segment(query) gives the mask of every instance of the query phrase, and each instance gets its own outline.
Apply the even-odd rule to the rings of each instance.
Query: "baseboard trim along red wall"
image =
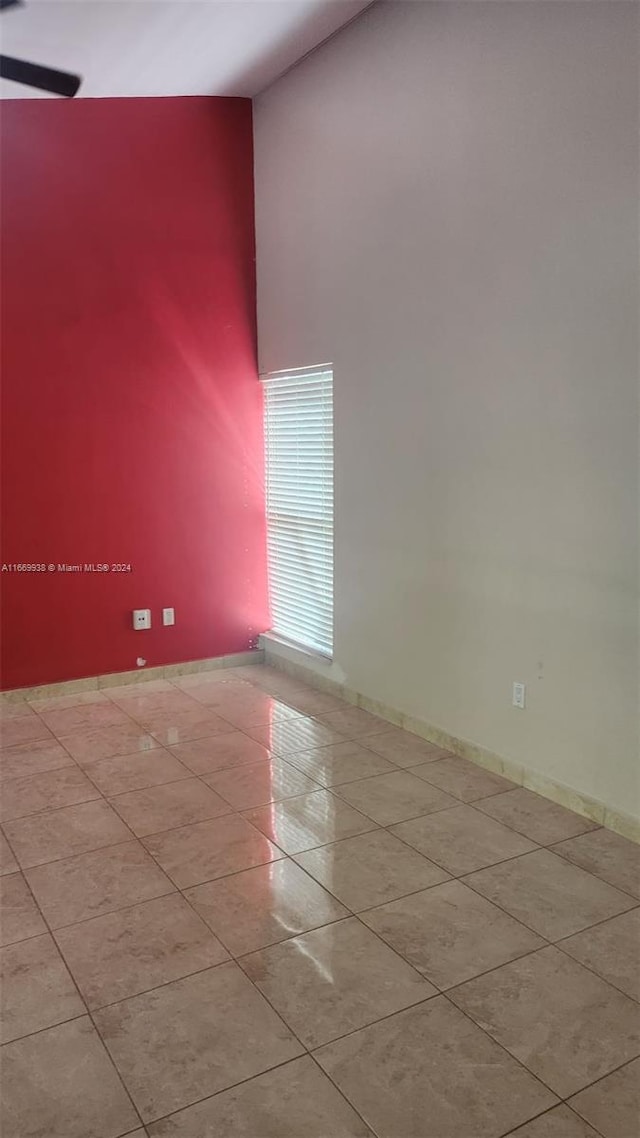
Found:
[[[2,687],[7,689],[134,669],[139,658],[149,667],[245,651],[268,625],[264,525],[262,407],[256,363],[255,278],[251,101],[221,98],[161,98],[155,99],[20,100],[3,102],[2,139]],[[132,609],[151,609],[151,630],[133,631]],[[175,625],[162,625],[162,608],[175,608]]]

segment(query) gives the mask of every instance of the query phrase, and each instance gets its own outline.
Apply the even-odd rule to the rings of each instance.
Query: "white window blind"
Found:
[[[332,369],[324,367],[272,374],[264,377],[265,414],[267,539],[270,600],[273,632],[330,658],[333,647],[333,426]]]

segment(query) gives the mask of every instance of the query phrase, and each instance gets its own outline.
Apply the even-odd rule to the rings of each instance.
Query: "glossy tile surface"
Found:
[[[0,944],[5,945],[12,944],[46,932],[46,926],[29,888],[22,874],[16,873],[0,878]]]
[[[552,847],[556,853],[619,889],[640,899],[640,846],[609,830],[601,829],[563,842]]]
[[[390,726],[388,722],[360,708],[354,707],[325,712],[318,716],[319,721],[339,732],[348,739],[356,739],[388,731]]]
[[[202,1138],[206,1135],[219,1135],[225,1138],[343,1138],[374,1138],[372,1132],[310,1058],[302,1057],[188,1108],[163,1121],[151,1124],[148,1129],[150,1138]]]
[[[38,741],[9,748],[0,753],[0,776],[2,780],[35,775],[50,770],[66,767],[74,767],[74,761],[66,749],[58,742],[51,738],[50,740]]]
[[[274,725],[301,717],[302,713],[270,695],[251,687],[240,691],[236,689],[230,691],[224,688],[218,689],[220,693],[217,699],[212,698],[211,704],[228,723],[239,729],[246,729],[252,727]]]
[[[436,989],[360,923],[355,917],[310,932],[241,959],[242,967],[307,1047],[313,1048],[435,994]]]
[[[44,710],[40,713],[42,719],[52,733],[58,737],[70,735],[79,732],[86,732],[112,726],[131,726],[131,722],[126,713],[109,700],[64,708]]]
[[[389,760],[399,767],[410,767],[429,761],[434,761],[443,757],[442,749],[416,735],[398,728],[390,728],[386,731],[367,738],[366,746]]]
[[[426,1138],[426,1124],[436,1138],[495,1138],[558,1102],[553,1094],[443,997],[437,997],[321,1048],[314,1055],[325,1071],[380,1138]]]
[[[535,934],[472,891],[459,881],[452,881],[373,909],[361,915],[362,921],[440,989],[446,989],[543,946],[545,942]]]
[[[632,907],[635,901],[631,898],[547,850],[539,850],[471,875],[466,879],[467,884],[531,928],[550,940],[556,940],[581,930]]]
[[[320,784],[327,787],[396,771],[398,767],[353,740],[348,742],[294,753],[288,756],[288,761]]]
[[[354,809],[348,804],[328,791],[320,791],[275,803],[246,812],[246,818],[288,854],[292,854],[376,828],[373,821]]]
[[[235,963],[227,963],[138,996],[95,1013],[95,1022],[145,1122],[153,1120],[301,1054],[302,1048],[272,1009]]]
[[[51,927],[54,929],[175,891],[172,883],[138,842],[132,841],[124,844],[69,858],[27,870],[27,879],[41,909]]]
[[[625,1138],[634,1106],[629,1087],[640,1045],[637,1025],[640,858],[636,846],[498,777],[350,704],[269,667],[252,666],[107,686],[103,691],[69,691],[0,710],[14,742],[0,751],[0,929],[4,1044],[5,1138],[246,1138],[534,1138]]]
[[[640,907],[565,939],[558,945],[573,958],[593,970],[619,990],[640,1002]]]
[[[238,814],[224,816],[213,821],[204,822],[144,838],[144,844],[175,884],[181,889],[275,860],[283,855],[277,847]]]
[[[5,1045],[2,1052],[3,1075],[2,1138],[116,1138],[136,1128],[139,1119],[103,1045],[88,1017],[83,1017]]]
[[[598,828],[596,823],[544,798],[525,788],[519,787],[503,794],[497,795],[476,802],[476,807],[485,813],[509,826],[540,845],[546,845]]]
[[[595,1127],[604,1138],[635,1138],[640,1130],[640,1059],[637,1059],[583,1091],[570,1100],[571,1107],[580,1115]]]
[[[184,706],[165,708],[163,703],[152,704],[148,711],[131,711],[131,715],[145,730],[158,737],[164,736],[161,741],[166,745],[225,734],[232,730],[229,722],[194,700],[188,700],[184,695]]]
[[[510,1138],[600,1138],[596,1131],[567,1106],[563,1104],[548,1111],[534,1120],[511,1132]]]
[[[455,756],[412,768],[412,773],[423,778],[447,793],[464,802],[469,802],[507,791],[515,787],[508,779],[457,756]]]
[[[347,910],[332,896],[289,859],[283,859],[189,889],[185,897],[234,955],[242,955],[281,941],[349,915]]]
[[[113,913],[58,930],[56,940],[68,966],[90,1009],[101,1007],[228,960],[228,953],[182,897],[174,894],[129,907]]]
[[[11,779],[3,782],[0,797],[0,821],[5,821],[99,798],[100,794],[94,785],[75,764],[71,767],[65,767],[35,775]]]
[[[293,682],[289,681],[289,687],[282,687],[281,683],[278,685],[280,689],[280,696],[291,706],[306,716],[318,716],[331,711],[345,709],[345,704],[339,698],[329,693],[308,688],[303,685],[295,687]],[[283,677],[286,682],[288,677]]]
[[[96,730],[82,731],[61,737],[61,741],[72,757],[82,766],[113,756],[147,751],[159,746],[158,742],[138,725],[130,721],[127,725],[112,726]]]
[[[406,771],[395,771],[394,773],[382,775],[347,784],[342,784],[335,790],[337,794],[381,826],[386,826],[457,805],[457,800]]]
[[[135,685],[130,691],[120,691],[116,689],[110,689],[109,696],[132,719],[141,724],[145,724],[157,715],[178,715],[182,713],[188,714],[198,711],[198,705],[189,695],[177,689],[167,681],[157,681],[167,685],[161,689],[157,687],[151,692],[147,683],[142,686]]]
[[[160,678],[149,680],[145,678],[144,680],[118,684],[118,683],[111,684],[106,690],[109,698],[118,703],[124,699],[137,699],[146,700],[160,696],[170,701],[176,697],[176,687],[168,680]]]
[[[0,832],[0,876],[17,872],[19,868],[18,864],[12,852],[10,847],[1,831]]]
[[[109,802],[136,836],[143,836],[214,818],[230,812],[229,804],[197,778],[191,778],[138,790],[111,798]]]
[[[100,799],[4,823],[4,831],[22,868],[26,868],[127,841],[131,838],[131,833],[111,807],[104,800]]]
[[[462,985],[448,993],[451,1000],[561,1097],[565,1098],[640,1054],[640,1006],[555,948],[548,947]]]
[[[283,756],[298,751],[345,741],[345,737],[337,731],[312,718],[301,717],[284,722],[248,729],[248,734],[275,754]]]
[[[210,737],[230,731],[232,724],[194,703],[194,710],[171,712],[154,712],[138,720],[152,736],[165,746],[174,746],[184,742]]]
[[[5,947],[0,950],[0,1042],[5,1043],[83,1014],[87,1011],[51,936],[47,934]]]
[[[234,808],[241,810],[292,797],[319,789],[319,784],[282,759],[277,759],[217,772],[203,776],[203,780]]]
[[[88,765],[84,767],[85,772],[103,795],[113,796],[148,787],[191,777],[193,773],[168,751],[159,747],[145,752],[140,752],[128,755],[111,757]]]
[[[194,665],[192,671],[176,676],[172,680],[173,685],[180,689],[189,691],[193,687],[197,687],[203,684],[230,684],[234,686],[245,687],[250,683],[246,676],[261,669],[261,665],[252,664],[246,667],[231,666],[227,667],[218,667],[207,670],[198,668]],[[264,670],[273,671],[265,668]]]
[[[210,676],[186,676],[176,680],[176,685],[193,699],[215,713],[223,694],[251,690],[251,686],[241,679],[237,680],[219,677],[217,673],[211,673]]]
[[[386,831],[377,830],[294,855],[296,862],[354,912],[373,907],[447,880],[449,875],[439,867]]]
[[[41,718],[35,716],[24,716],[8,719],[0,717],[0,745],[2,749],[39,740],[51,740],[53,736]]]
[[[234,731],[212,737],[172,746],[171,751],[181,762],[195,774],[202,774],[266,760],[270,758],[270,753],[266,748],[240,731]]]
[[[0,722],[6,722],[10,720],[31,716],[36,713],[26,700],[21,700],[11,701],[0,699]]]
[[[534,843],[468,806],[463,805],[399,824],[391,831],[455,876],[498,863],[525,853],[536,848]]]

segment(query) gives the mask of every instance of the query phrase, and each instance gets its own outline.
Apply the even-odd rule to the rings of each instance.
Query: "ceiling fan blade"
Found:
[[[75,95],[81,85],[81,77],[44,66],[19,60],[8,56],[0,55],[0,77],[28,86],[44,90],[61,96],[70,97]]]
[[[24,0],[0,0],[0,11],[14,6],[21,6]]]

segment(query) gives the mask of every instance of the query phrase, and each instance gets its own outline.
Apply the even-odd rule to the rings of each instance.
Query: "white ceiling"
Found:
[[[77,97],[175,96],[180,95],[254,96],[307,53],[369,5],[370,0],[25,0],[24,6],[6,9],[0,13],[0,35],[3,54],[82,75],[83,81]],[[46,93],[0,79],[0,98],[51,98]]]

